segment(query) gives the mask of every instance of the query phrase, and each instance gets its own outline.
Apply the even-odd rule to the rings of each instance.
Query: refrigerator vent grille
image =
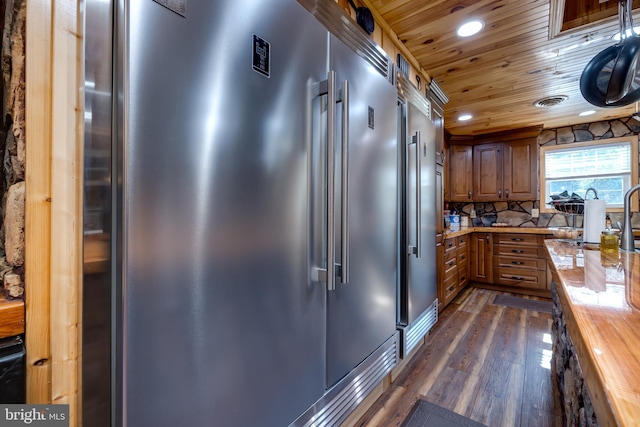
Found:
[[[395,334],[336,385],[332,388],[308,410],[288,427],[320,427],[339,426],[382,380],[385,375],[391,371],[397,362],[398,348],[397,349],[398,338]]]
[[[411,325],[404,329],[403,344],[403,352],[402,357],[406,357],[411,351],[427,333],[437,322],[438,318],[438,300],[436,299],[430,307],[423,313],[422,317],[418,319]]]
[[[399,71],[397,74],[397,89],[399,98],[403,100],[408,101],[415,106],[430,119],[432,119],[431,112],[431,102],[415,87],[412,82]]]
[[[369,37],[342,9],[335,1],[317,0],[298,0],[299,3],[313,15],[335,36],[361,56],[393,85],[392,61],[380,47],[373,41]]]

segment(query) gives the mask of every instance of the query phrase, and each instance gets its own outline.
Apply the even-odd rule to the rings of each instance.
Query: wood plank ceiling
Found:
[[[615,43],[611,37],[618,32],[617,1],[613,0],[600,4],[595,0],[567,0],[566,14],[563,18],[565,0],[369,0],[370,4],[377,10],[432,78],[436,80],[451,100],[445,107],[445,127],[452,135],[471,135],[538,125],[550,128],[630,116],[635,110],[635,105],[615,108],[599,108],[588,103],[580,93],[579,82],[583,69],[596,54]],[[480,34],[467,38],[460,38],[455,33],[457,27],[470,19],[481,19],[485,25]],[[569,100],[552,107],[540,108],[533,105],[537,99],[557,95],[567,95]],[[472,114],[474,118],[466,122],[458,121],[457,117],[464,113]],[[587,110],[597,110],[592,116],[581,117],[577,114]]]

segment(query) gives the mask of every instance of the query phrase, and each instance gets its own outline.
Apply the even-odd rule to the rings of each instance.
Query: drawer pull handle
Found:
[[[451,262],[447,263],[449,266],[453,266],[454,265],[454,261],[449,261]]]
[[[515,253],[524,253],[524,251],[522,250],[516,250],[514,249],[510,252]]]
[[[447,287],[447,291],[448,291],[450,292],[454,290],[454,286],[453,285],[451,286],[448,288]]]
[[[461,255],[461,260],[467,259],[466,258],[466,256],[465,255]]]
[[[521,261],[513,261],[510,263],[517,265],[522,265],[525,263]]]
[[[512,276],[511,275],[511,279],[518,280],[525,280],[525,278],[524,277]]]
[[[510,240],[515,241],[522,241],[525,239],[521,238],[513,238]]]
[[[460,280],[462,282],[464,282],[466,279],[465,275],[464,277],[463,275]]]

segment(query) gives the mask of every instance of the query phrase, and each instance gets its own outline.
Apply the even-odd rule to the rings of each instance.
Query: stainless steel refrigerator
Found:
[[[94,346],[83,362],[83,401],[94,403],[82,411],[85,422],[108,425],[145,426],[207,425],[236,426],[339,425],[397,361],[396,302],[397,252],[398,247],[396,96],[390,59],[331,1],[168,0],[122,1],[87,0],[87,107],[96,111],[86,123],[86,167],[108,172],[109,191],[105,192],[103,224],[85,220],[85,235],[107,234],[110,268],[101,275],[85,273],[84,317],[89,322],[92,309],[110,304],[107,317],[84,324],[86,341]],[[110,41],[92,33],[94,18],[104,24],[112,17],[115,23]],[[89,375],[91,366],[109,367],[109,379]],[[87,292],[98,287],[108,288],[109,302],[102,292]],[[109,404],[105,404],[104,382],[109,382]],[[87,184],[86,195],[97,190]],[[104,108],[105,98],[114,108]],[[100,20],[91,14],[99,9]]]
[[[401,335],[401,349],[403,358],[414,348],[437,321],[436,220],[436,154],[435,127],[431,120],[431,107],[429,102],[404,75],[398,73],[397,81],[398,95],[398,133],[401,164],[400,177],[402,191],[400,202],[402,209],[401,236],[401,270],[399,291],[398,324]]]

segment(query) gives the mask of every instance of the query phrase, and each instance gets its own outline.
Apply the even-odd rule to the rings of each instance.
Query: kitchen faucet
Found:
[[[621,239],[620,246],[621,249],[627,251],[635,251],[635,246],[634,237],[631,225],[631,214],[630,210],[631,200],[631,195],[640,189],[640,184],[638,184],[628,190],[625,195],[624,202],[624,222]]]

